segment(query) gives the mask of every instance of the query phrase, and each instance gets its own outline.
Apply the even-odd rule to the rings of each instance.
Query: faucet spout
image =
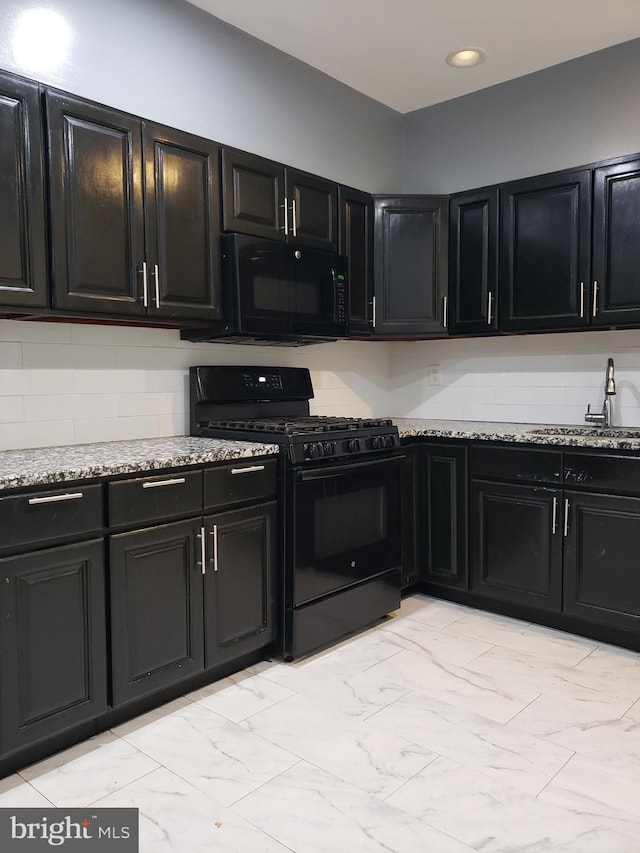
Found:
[[[614,371],[614,363],[613,358],[608,358],[605,376],[604,399],[602,409],[600,413],[590,411],[590,404],[585,415],[585,421],[596,425],[602,428],[608,428],[612,426],[613,411],[612,396],[616,395],[616,389]]]

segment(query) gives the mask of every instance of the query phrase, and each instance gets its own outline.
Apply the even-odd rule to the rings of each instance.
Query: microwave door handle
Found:
[[[336,269],[332,267],[331,269],[332,285],[332,301],[333,299],[332,311],[333,321],[337,323],[338,319],[337,312],[337,274]]]

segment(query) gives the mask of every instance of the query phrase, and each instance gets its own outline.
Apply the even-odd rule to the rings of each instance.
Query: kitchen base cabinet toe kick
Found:
[[[0,778],[136,715],[263,659],[275,637],[275,571],[277,556],[276,459],[260,457],[261,475],[237,487],[229,472],[252,464],[251,458],[214,466],[166,471],[101,483],[72,483],[63,489],[31,490],[0,497],[0,646]]]

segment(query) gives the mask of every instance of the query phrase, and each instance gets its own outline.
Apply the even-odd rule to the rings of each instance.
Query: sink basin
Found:
[[[616,438],[620,439],[629,438],[635,438],[640,439],[640,428],[635,428],[615,427],[607,428],[571,426],[557,426],[528,430],[528,434],[544,436],[570,436],[600,438]]]

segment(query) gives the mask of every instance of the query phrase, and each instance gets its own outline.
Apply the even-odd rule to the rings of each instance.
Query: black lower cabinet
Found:
[[[467,544],[467,449],[465,445],[443,442],[423,445],[422,483],[421,534],[423,545],[423,579],[431,584],[468,589]]]
[[[274,573],[277,551],[276,502],[228,512],[206,518],[204,527],[206,535],[214,546],[204,579],[205,665],[209,667],[225,663],[263,647],[272,640],[275,622],[275,602]]]
[[[546,610],[560,612],[562,600],[562,531],[560,521],[560,491],[550,488],[509,483],[475,482],[471,484],[470,502],[471,542],[470,558],[472,591],[495,598]]]
[[[100,539],[92,541],[29,553],[0,560],[2,618],[0,632],[2,663],[0,670],[0,724],[2,753],[7,754],[99,716],[106,708],[106,668],[104,590],[104,542]]]
[[[616,628],[637,630],[640,626],[640,571],[638,559],[640,552],[640,498],[572,492],[566,490],[567,533],[564,558],[564,611],[568,614]]]
[[[421,473],[422,445],[418,443],[403,445],[402,450],[405,458],[402,464],[401,481],[401,527],[402,545],[401,549],[402,559],[401,590],[407,589],[416,583],[420,578],[420,563],[421,559],[420,532],[422,528],[421,519]]]
[[[111,587],[112,702],[116,706],[172,684],[202,670],[204,665],[202,634],[202,571],[196,559],[196,550],[199,545],[200,519],[172,523],[110,537]]]

